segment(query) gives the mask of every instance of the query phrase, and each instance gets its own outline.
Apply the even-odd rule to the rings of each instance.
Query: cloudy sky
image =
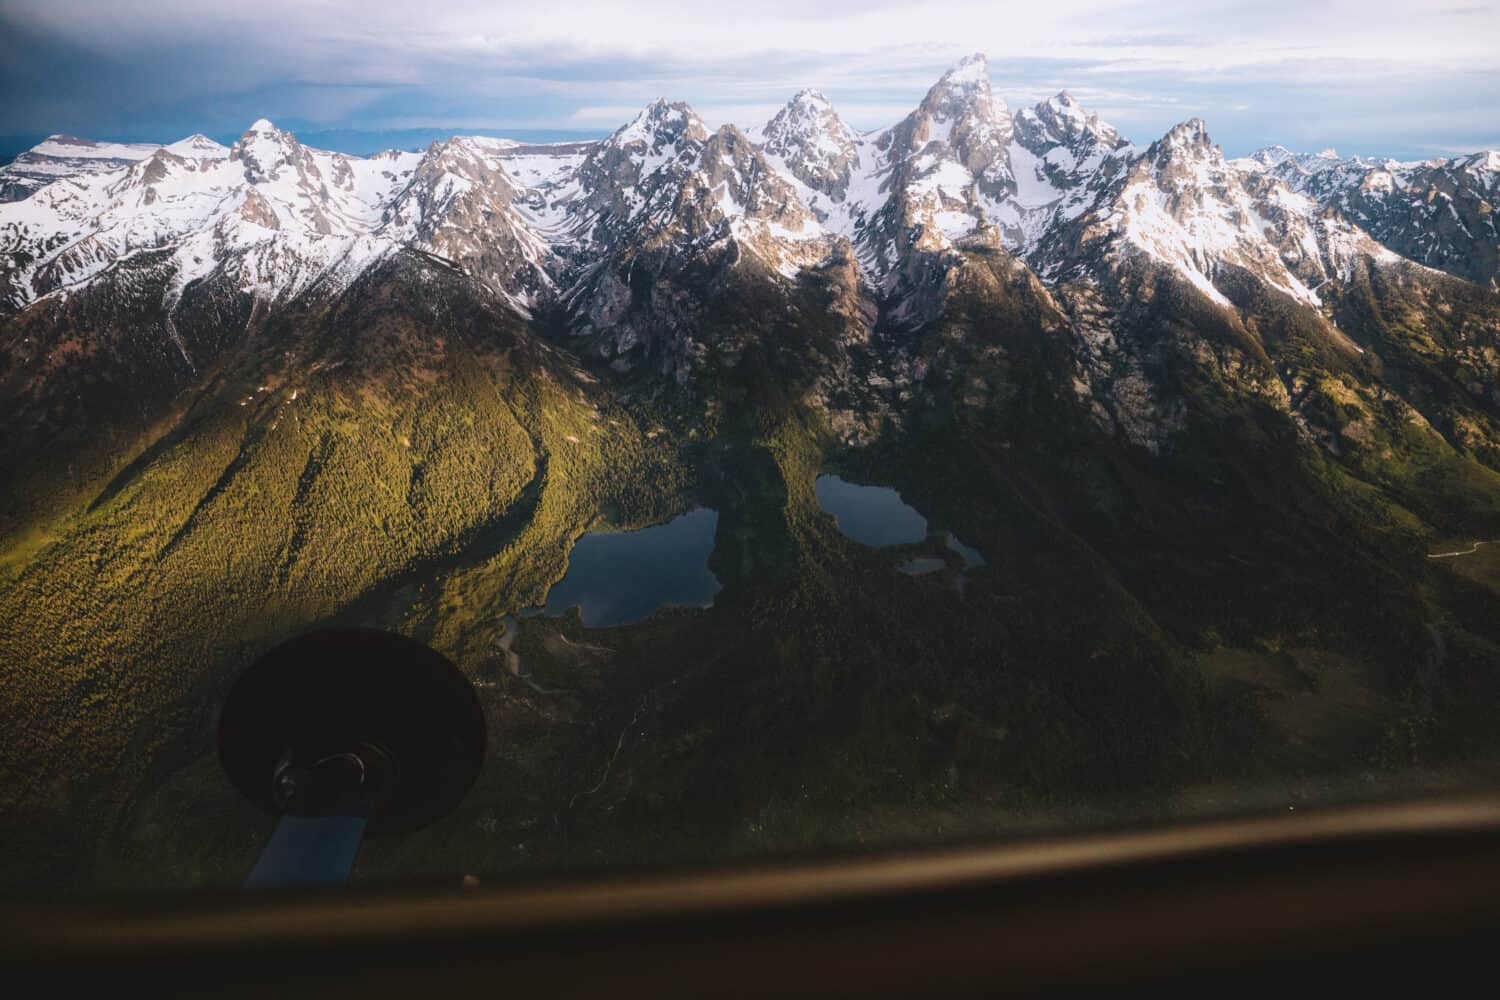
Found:
[[[881,128],[907,113],[946,66],[973,50],[988,54],[994,87],[1014,107],[1066,88],[1136,140],[1150,140],[1181,119],[1199,115],[1231,156],[1277,141],[1296,148],[1419,157],[1500,146],[1500,3],[1363,0],[1188,0],[1145,3],[1110,0],[1028,0],[1024,3],[933,0],[918,5],[870,0],[737,0],[732,4],[636,0],[632,3],[447,0],[160,0],[0,0],[0,134],[67,132],[99,137],[169,140],[191,132],[237,133],[258,116],[298,129],[612,129],[657,95],[688,101],[711,123],[759,124],[801,86],[818,87],[861,129]]]

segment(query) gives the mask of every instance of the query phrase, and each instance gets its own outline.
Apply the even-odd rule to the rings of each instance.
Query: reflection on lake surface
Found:
[[[583,624],[590,629],[637,623],[662,607],[710,607],[721,586],[707,566],[714,542],[719,512],[701,507],[659,525],[632,531],[584,533],[571,551],[566,575],[548,591],[543,613],[557,615],[579,606]]]
[[[893,488],[851,483],[834,474],[822,474],[815,481],[816,494],[823,511],[833,514],[841,532],[856,542],[876,547],[920,544],[928,539],[928,521],[922,514],[903,500]],[[963,560],[954,581],[962,593],[963,576],[970,570],[986,566],[988,562],[979,550],[963,542],[950,531],[943,534],[942,545]],[[935,541],[928,547],[928,554],[908,559],[897,567],[898,571],[910,576],[922,576],[943,571],[952,559],[932,550]]]
[[[836,475],[825,474],[818,477],[815,484],[816,495],[823,510],[834,515],[840,530],[854,541],[871,546],[885,546],[919,543],[927,536],[927,519],[904,501],[894,489],[850,483]]]
[[[965,569],[971,569],[986,566],[987,562],[983,555],[977,549],[962,542],[952,532],[948,532],[946,540],[947,547],[956,552],[962,557]]]

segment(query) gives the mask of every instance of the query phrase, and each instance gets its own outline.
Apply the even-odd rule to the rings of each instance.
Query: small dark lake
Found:
[[[556,616],[575,606],[580,608],[583,624],[591,629],[637,623],[662,607],[710,607],[721,586],[707,566],[714,544],[719,512],[700,507],[666,523],[632,531],[586,532],[573,547],[565,576],[548,591],[543,613]]]
[[[850,483],[836,475],[825,474],[818,477],[815,484],[816,495],[823,510],[834,515],[840,530],[854,541],[871,546],[887,546],[919,543],[927,536],[927,519],[915,509],[905,503],[893,488]]]

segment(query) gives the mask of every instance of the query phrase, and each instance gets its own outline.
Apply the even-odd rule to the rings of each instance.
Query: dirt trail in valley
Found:
[[[1488,541],[1475,541],[1469,549],[1465,550],[1449,552],[1428,554],[1427,559],[1437,559],[1454,558],[1473,554],[1477,552],[1480,547],[1487,544],[1492,544]]]

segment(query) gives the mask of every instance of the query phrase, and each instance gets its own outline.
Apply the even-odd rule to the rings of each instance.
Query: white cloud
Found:
[[[641,105],[594,105],[577,108],[566,120],[568,125],[583,128],[615,128],[631,120],[641,109]]]
[[[996,89],[1013,104],[1029,103],[1066,87],[1087,105],[1140,129],[1141,138],[1191,114],[1225,113],[1260,122],[1247,142],[1364,112],[1374,119],[1393,109],[1414,119],[1446,106],[1458,111],[1463,136],[1496,132],[1495,80],[1500,80],[1500,4],[1461,4],[1441,12],[1408,0],[1172,0],[1054,0],[1048,3],[939,0],[919,4],[872,0],[744,0],[728,6],[665,0],[537,4],[467,0],[256,0],[255,4],[165,0],[147,5],[110,0],[0,0],[0,34],[10,24],[101,56],[97,64],[131,67],[140,92],[111,86],[77,87],[75,106],[137,117],[186,93],[206,108],[284,102],[263,112],[333,119],[346,107],[349,123],[376,127],[397,121],[490,121],[517,126],[616,127],[657,96],[691,102],[710,123],[758,124],[802,85],[824,90],[854,127],[872,130],[899,119],[953,60],[974,50],[988,53]],[[367,87],[382,100],[291,93],[287,81],[303,87]],[[49,115],[59,105],[49,77],[25,89],[47,94]],[[1425,133],[1410,142],[1439,140]]]
[[[1408,0],[1362,0],[1136,3],[1113,0],[1055,0],[1047,4],[946,0],[917,4],[743,0],[730,6],[668,0],[547,4],[469,0],[258,0],[253,4],[168,0],[144,6],[111,0],[6,0],[12,15],[106,50],[163,37],[215,38],[221,45],[240,37],[304,51],[365,49],[402,64],[434,57],[462,60],[550,48],[563,63],[670,54],[675,62],[703,64],[760,53],[843,56],[882,50],[914,52],[921,62],[944,61],[960,52],[983,48],[996,60],[1014,57],[1145,59],[1164,67],[1201,71],[1275,62],[1314,50],[1320,57],[1413,65],[1497,66],[1495,38],[1500,36],[1500,7],[1490,3],[1450,9],[1444,17]]]

